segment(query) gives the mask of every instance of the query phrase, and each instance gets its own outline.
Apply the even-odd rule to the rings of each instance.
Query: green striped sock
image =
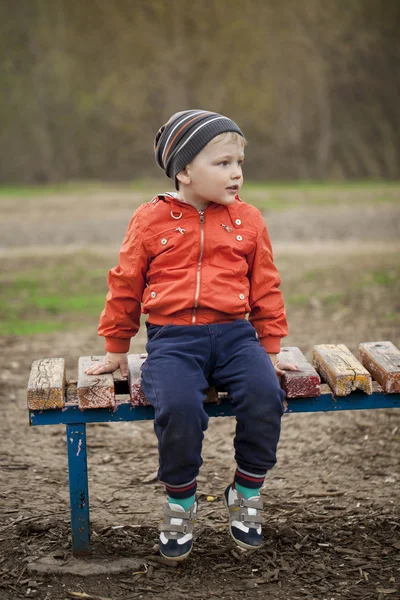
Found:
[[[241,485],[237,483],[235,483],[235,489],[239,492],[247,499],[260,495],[260,489],[262,488],[255,488],[257,489],[252,488],[248,488]]]
[[[188,498],[178,499],[167,496],[168,503],[176,504],[182,507],[185,511],[189,508],[194,504],[196,499],[195,495],[193,495]]]

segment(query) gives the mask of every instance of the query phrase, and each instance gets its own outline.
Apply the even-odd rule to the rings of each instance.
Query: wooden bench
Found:
[[[32,364],[27,393],[30,422],[31,426],[65,424],[67,437],[72,541],[72,552],[76,556],[89,554],[90,528],[86,436],[86,423],[146,420],[153,419],[155,411],[148,404],[140,386],[141,379],[140,368],[146,357],[145,353],[128,357],[129,376],[127,380],[122,378],[119,372],[90,377],[84,373],[88,365],[104,357],[80,357],[78,368],[78,380],[67,380],[64,358],[49,358],[37,360]],[[281,379],[281,385],[286,394],[286,413],[392,408],[400,408],[400,351],[389,341],[359,344],[359,360],[343,345],[319,345],[314,347],[312,366],[298,348],[290,347],[281,349],[281,359],[298,363],[298,371],[287,372]],[[211,388],[205,402],[206,412],[213,417],[231,416],[233,412],[228,396],[224,391]]]

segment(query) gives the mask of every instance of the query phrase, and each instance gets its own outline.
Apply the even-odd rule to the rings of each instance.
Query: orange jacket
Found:
[[[203,212],[177,199],[172,194],[158,195],[149,203],[142,205],[133,215],[121,248],[118,265],[109,272],[108,281],[109,289],[104,310],[101,314],[98,333],[106,338],[106,351],[123,353],[129,350],[130,340],[139,330],[141,312],[148,314],[148,322],[155,324],[193,325],[227,322],[242,318],[249,312],[249,320],[256,329],[261,343],[268,353],[280,352],[280,338],[287,336],[287,324],[282,295],[279,289],[280,277],[274,264],[270,240],[262,215],[258,209],[241,201],[238,196],[230,207],[210,202]]]

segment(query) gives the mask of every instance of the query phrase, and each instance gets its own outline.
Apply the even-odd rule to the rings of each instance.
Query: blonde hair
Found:
[[[233,143],[235,142],[240,144],[243,148],[247,145],[247,140],[242,136],[236,132],[232,131],[227,131],[229,132],[224,132],[220,134],[219,134],[210,141],[210,143],[216,143],[220,141],[224,140],[229,136],[227,140],[228,142]]]

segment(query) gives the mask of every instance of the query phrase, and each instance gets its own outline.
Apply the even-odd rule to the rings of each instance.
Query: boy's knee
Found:
[[[247,395],[258,398],[263,398],[267,397],[272,399],[280,398],[284,393],[280,386],[279,382],[278,377],[274,375],[273,377],[264,378],[264,377],[247,378],[247,380],[244,384],[244,388]]]
[[[284,410],[283,403],[286,395],[280,387],[278,380],[270,385],[263,385],[260,381],[251,383],[248,387],[244,396],[244,407],[247,414],[255,419],[259,418],[262,419],[270,417],[273,414],[283,414]]]
[[[166,403],[160,403],[156,412],[156,418],[159,424],[164,427],[168,426],[180,428],[186,431],[199,428],[200,427],[203,431],[207,428],[208,422],[208,416],[203,407],[202,404],[194,404],[182,401],[183,400],[177,398],[169,401]]]

